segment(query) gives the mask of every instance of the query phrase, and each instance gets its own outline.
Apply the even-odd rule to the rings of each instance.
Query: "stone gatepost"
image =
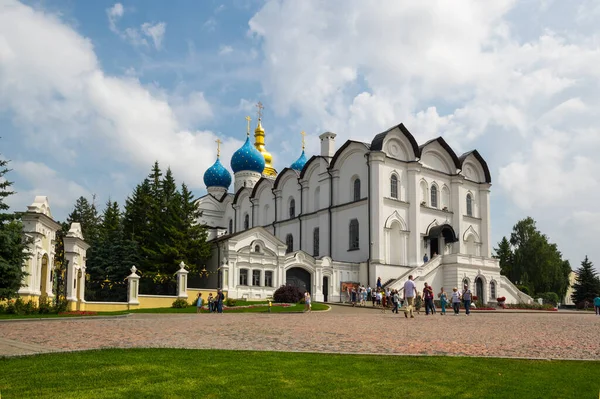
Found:
[[[183,261],[179,264],[180,268],[175,274],[177,275],[177,295],[178,299],[188,299],[187,290],[187,276],[189,272],[185,269],[185,265]]]
[[[63,240],[64,244],[64,255],[67,262],[67,298],[69,310],[84,310],[85,306],[86,251],[90,246],[84,241],[80,223],[72,223],[69,231]]]
[[[139,300],[138,296],[139,290],[139,284],[140,276],[136,274],[137,268],[133,265],[130,270],[131,270],[131,274],[126,278],[128,281],[128,305],[139,305]]]

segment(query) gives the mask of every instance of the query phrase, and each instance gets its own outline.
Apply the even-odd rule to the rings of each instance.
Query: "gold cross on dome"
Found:
[[[246,118],[245,118],[247,122],[247,136],[251,135],[250,134],[250,124],[251,120],[250,116],[246,116]]]
[[[305,148],[305,136],[306,134],[303,130],[300,134],[302,135],[302,150],[306,149]]]
[[[260,101],[256,104],[257,109],[258,109],[257,113],[258,115],[258,119],[261,120],[262,116],[262,111],[264,108],[264,107]]]
[[[220,146],[222,142],[220,139],[218,139],[214,141],[217,143],[217,157],[220,157]]]

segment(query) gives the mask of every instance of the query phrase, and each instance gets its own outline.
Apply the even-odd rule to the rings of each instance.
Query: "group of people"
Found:
[[[406,306],[404,312],[406,318],[410,317],[414,319],[414,312],[420,313],[420,309],[424,298],[427,315],[436,313],[436,310],[434,301],[435,295],[432,287],[425,281],[422,297],[418,290],[411,274],[404,285],[404,298],[406,302]],[[441,307],[441,315],[446,315],[446,305],[451,304],[455,315],[459,315],[461,302],[463,303],[466,315],[470,315],[470,310],[472,298],[472,294],[468,286],[466,285],[461,293],[456,286],[453,288],[452,292],[449,296],[442,287],[438,295]]]
[[[216,294],[213,298],[213,293],[209,293],[208,300],[208,307],[209,313],[223,313],[223,303],[225,298],[224,294],[221,289],[218,289]],[[197,309],[197,313],[200,313],[203,306],[204,300],[202,297],[202,293],[199,293],[197,297],[196,307]]]

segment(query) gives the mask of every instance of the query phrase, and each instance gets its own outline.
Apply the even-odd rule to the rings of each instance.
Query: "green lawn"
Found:
[[[4,398],[280,398],[350,398],[354,397],[419,398],[502,398],[598,398],[600,386],[597,377],[598,363],[573,361],[538,361],[474,358],[346,355],[170,349],[138,349],[118,350],[106,350],[42,355],[18,358],[0,358],[0,395]]]
[[[186,308],[159,308],[139,309],[127,311],[103,312],[97,312],[96,316],[107,316],[122,315],[130,313],[196,313],[196,307],[190,306]],[[264,313],[268,312],[268,307],[265,302],[252,302],[238,301],[237,306],[257,305],[261,305],[253,308],[231,308],[224,310],[227,313]],[[5,314],[0,314],[0,319],[19,319],[69,317],[89,317],[91,316],[68,315],[46,314],[21,315]],[[271,311],[274,313],[302,312],[304,309],[304,305],[297,304],[289,307],[273,306]],[[323,304],[313,303],[312,310],[317,311],[327,310],[328,306]],[[201,313],[209,313],[208,310],[203,309]]]

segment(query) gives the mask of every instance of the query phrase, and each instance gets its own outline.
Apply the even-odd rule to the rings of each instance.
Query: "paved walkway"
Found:
[[[411,320],[388,312],[384,314],[368,308],[333,306],[331,311],[302,314],[134,314],[124,318],[77,318],[0,323],[0,356],[8,356],[89,349],[146,347],[155,348],[197,348],[352,353],[518,357],[564,359],[587,359],[600,360],[600,317],[590,314],[532,313],[475,313],[468,317],[463,313],[459,316],[426,316],[422,313]]]

